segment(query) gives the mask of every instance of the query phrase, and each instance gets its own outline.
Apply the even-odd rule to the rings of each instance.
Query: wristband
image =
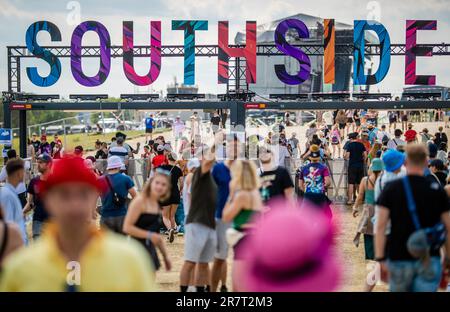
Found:
[[[382,256],[384,257],[375,257],[375,261],[378,262],[383,262],[387,260],[386,256]]]

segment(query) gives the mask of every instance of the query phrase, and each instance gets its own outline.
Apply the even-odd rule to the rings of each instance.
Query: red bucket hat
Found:
[[[46,180],[40,182],[40,189],[44,195],[47,192],[53,187],[63,183],[84,183],[90,185],[101,193],[104,188],[93,172],[86,165],[82,158],[69,154],[65,154],[62,158],[54,162],[50,172],[48,175]]]

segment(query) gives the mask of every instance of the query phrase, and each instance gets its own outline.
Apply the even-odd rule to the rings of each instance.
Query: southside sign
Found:
[[[71,69],[74,79],[80,84],[87,87],[99,86],[107,80],[111,67],[111,42],[109,33],[105,26],[97,21],[84,21],[74,29],[71,39]],[[355,85],[372,85],[381,82],[389,72],[391,54],[389,33],[383,25],[375,21],[354,20],[354,62],[353,79]],[[246,47],[229,47],[228,21],[219,21],[218,26],[218,84],[228,83],[228,66],[230,57],[240,57],[246,60],[246,81],[251,84],[256,82],[256,45],[256,32],[257,26],[255,21],[246,21]],[[135,70],[133,48],[133,21],[123,21],[123,68],[125,75],[130,82],[138,86],[147,86],[157,80],[161,70],[161,21],[150,21],[150,69],[146,75],[138,75]],[[311,68],[310,58],[300,48],[290,45],[286,39],[286,32],[291,29],[295,30],[300,38],[309,38],[308,28],[300,19],[287,19],[279,22],[274,34],[274,42],[280,52],[297,60],[301,66],[296,74],[289,74],[283,64],[274,65],[274,71],[280,81],[290,85],[298,85],[309,79]],[[50,67],[50,74],[44,77],[39,74],[36,67],[27,67],[26,72],[29,79],[35,86],[46,87],[56,84],[61,74],[61,63],[58,57],[37,43],[37,34],[41,31],[49,32],[52,42],[62,41],[61,32],[56,25],[48,21],[39,21],[30,25],[26,33],[26,45],[31,54],[47,62]],[[416,75],[416,56],[432,56],[432,47],[416,47],[417,30],[437,30],[437,20],[406,20],[405,85],[436,85],[435,75]],[[172,30],[184,30],[184,84],[191,85],[195,83],[195,31],[208,31],[208,20],[172,20]],[[95,76],[87,76],[82,71],[82,38],[87,31],[96,32],[100,40],[100,68]],[[324,24],[324,82],[333,84],[335,80],[335,28],[333,19],[325,19]],[[369,76],[364,73],[365,46],[364,33],[370,30],[376,33],[380,42],[380,58],[378,70]]]

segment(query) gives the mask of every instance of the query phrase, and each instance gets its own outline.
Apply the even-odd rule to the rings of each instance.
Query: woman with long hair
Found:
[[[4,220],[2,207],[0,207],[0,273],[3,262],[6,257],[19,248],[23,246],[23,239],[19,229],[17,225],[12,223],[8,223]]]
[[[365,259],[372,262],[375,258],[374,251],[374,236],[372,219],[375,213],[375,182],[380,176],[383,169],[383,161],[379,158],[372,159],[372,161],[368,176],[362,179],[359,188],[359,192],[353,208],[353,217],[357,218],[361,211],[360,207],[363,206],[361,217],[358,226],[357,233],[354,239],[354,245],[359,246],[360,235],[363,234],[364,239]],[[368,284],[366,278],[365,291],[371,291],[374,287],[376,283]]]
[[[368,156],[369,164],[376,158],[380,158],[381,154],[382,144],[378,142],[374,143],[374,144],[369,152]]]
[[[234,273],[236,273],[236,269],[239,265],[239,261],[242,257],[240,249],[244,240],[246,240],[246,236],[250,234],[252,227],[252,219],[254,215],[261,211],[263,207],[263,202],[259,191],[260,185],[260,180],[258,175],[256,166],[252,161],[244,160],[238,160],[232,163],[231,170],[230,194],[223,211],[222,219],[225,223],[233,221],[233,227],[227,231],[227,239],[234,250],[235,261],[234,264]]]
[[[162,169],[156,169],[154,174],[146,183],[142,191],[130,204],[124,221],[123,232],[127,234],[141,242],[149,253],[155,270],[159,270],[160,262],[156,250],[158,248],[163,257],[166,270],[171,270],[171,262],[168,256],[163,238],[159,233],[161,225],[161,210],[160,201],[163,201],[170,197],[170,174]]]
[[[176,211],[181,201],[180,193],[182,192],[183,180],[183,174],[182,170],[178,167],[176,163],[177,157],[175,153],[171,153],[167,155],[168,164],[161,165],[159,168],[168,172],[170,176],[171,182],[170,196],[165,200],[160,202],[163,207],[163,211],[162,215],[164,224],[167,229],[168,239],[171,244],[174,240],[175,234],[177,233],[178,229],[175,218]]]

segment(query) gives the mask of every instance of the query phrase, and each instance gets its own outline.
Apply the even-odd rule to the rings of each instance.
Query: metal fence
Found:
[[[333,159],[325,162],[329,169],[332,183],[327,192],[328,197],[335,203],[342,203],[346,201],[347,197],[347,162],[343,159]],[[148,159],[130,159],[128,163],[126,174],[131,177],[138,191],[140,191],[143,187],[148,178],[149,174]],[[299,159],[286,158],[285,163],[285,167],[290,173],[295,185],[296,189],[298,188],[298,182],[296,176],[296,170],[303,165],[303,161]],[[106,172],[107,160],[98,159],[95,163],[95,168],[102,174]],[[29,170],[26,175],[26,183],[28,183],[30,179],[38,174],[36,163],[32,163]]]

